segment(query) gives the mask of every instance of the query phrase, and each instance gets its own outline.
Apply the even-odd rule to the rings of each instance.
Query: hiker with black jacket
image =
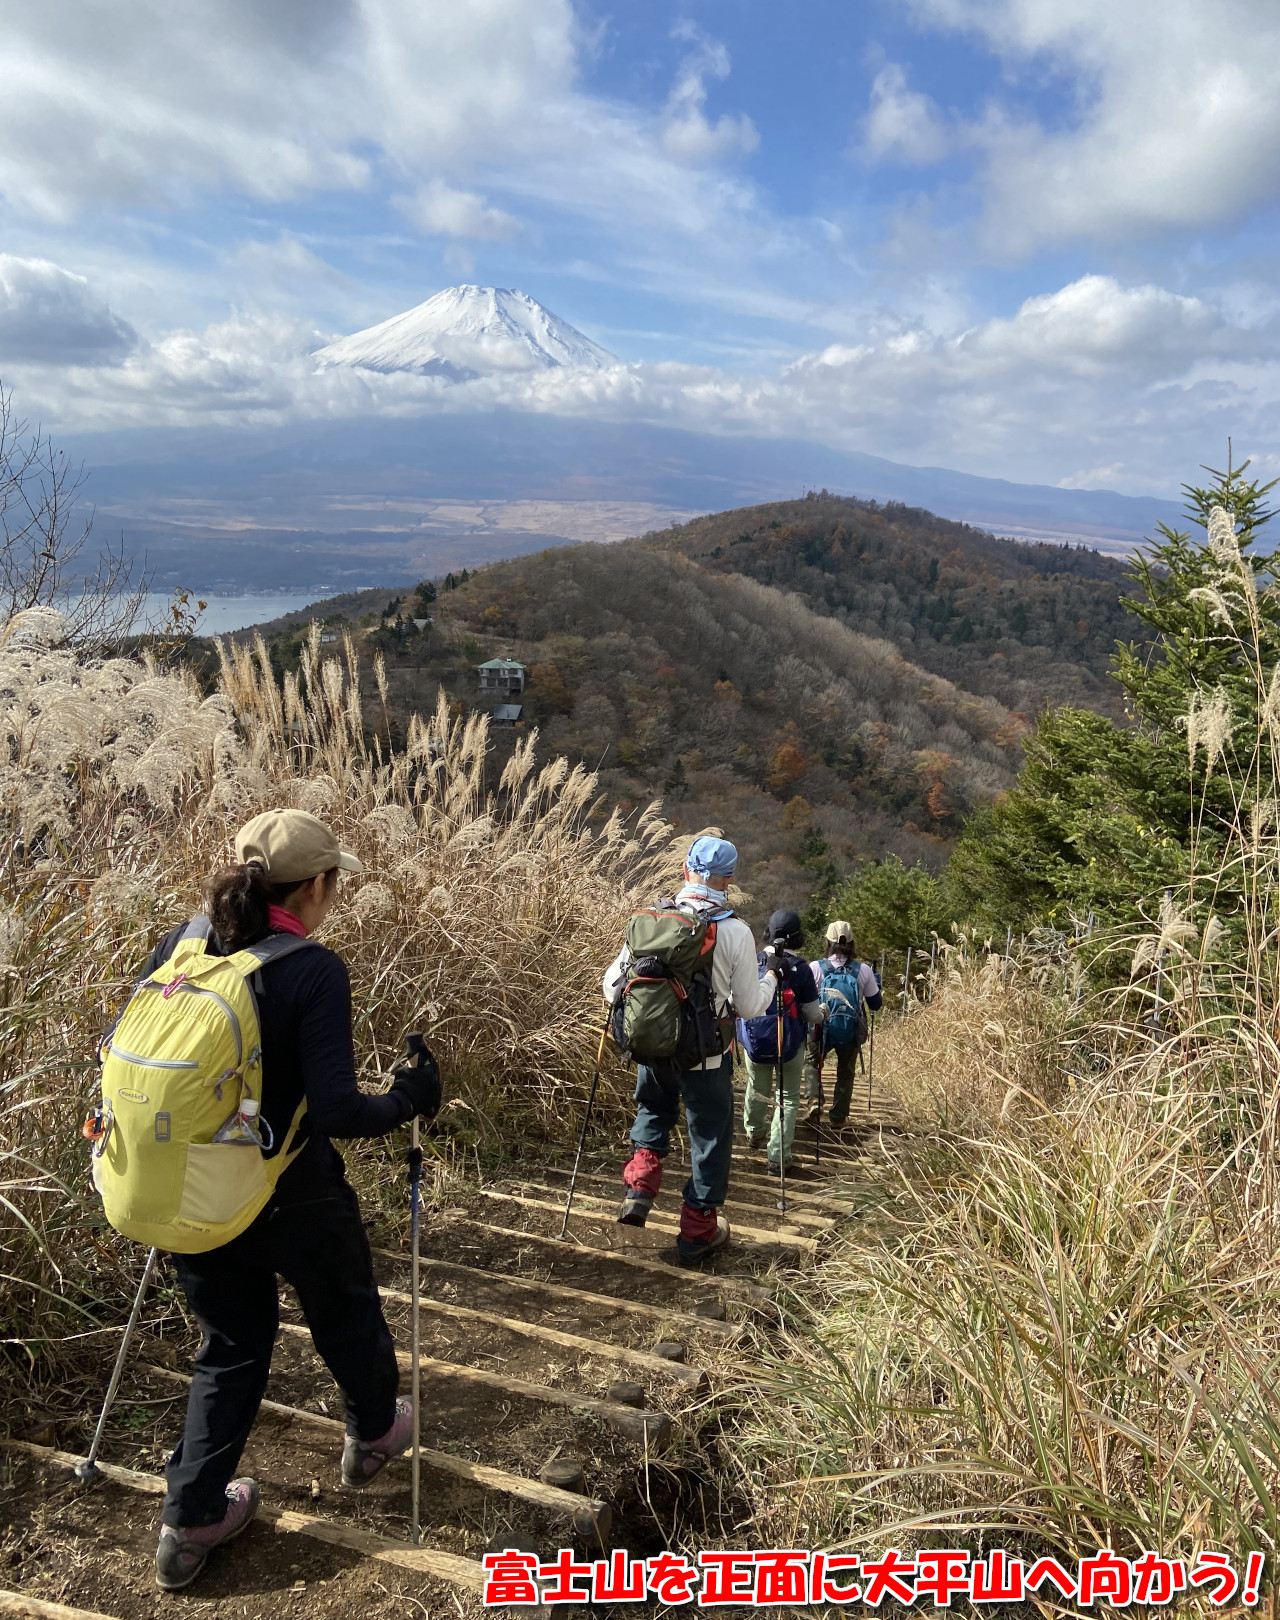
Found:
[[[671,905],[716,925],[711,966],[711,992],[718,1031],[713,1052],[701,1061],[672,1067],[638,1064],[635,1097],[638,1111],[630,1134],[635,1150],[623,1170],[624,1200],[617,1218],[622,1225],[643,1226],[662,1183],[663,1160],[683,1101],[692,1171],[685,1185],[676,1248],[679,1262],[686,1265],[700,1264],[727,1244],[730,1224],[718,1214],[728,1190],[734,1124],[732,1019],[735,1013],[752,1018],[769,1006],[778,982],[772,972],[759,973],[754,939],[748,925],[734,914],[725,897],[737,860],[737,848],[722,838],[703,834],[693,841],[685,861],[685,881]],[[613,1005],[633,965],[625,945],[603,978],[605,1000]]]
[[[295,1290],[315,1346],[343,1393],[347,1431],[341,1462],[342,1484],[359,1489],[411,1444],[413,1417],[410,1400],[397,1398],[398,1370],[392,1339],[383,1315],[358,1203],[330,1138],[365,1138],[386,1135],[416,1116],[433,1117],[442,1101],[438,1068],[427,1052],[420,1067],[397,1070],[391,1090],[378,1096],[361,1092],[355,1074],[349,972],[335,952],[316,943],[262,966],[258,993],[265,1137],[279,1152],[302,1099],[307,1105],[293,1146],[304,1145],[279,1178],[269,1202],[240,1236],[206,1252],[171,1255],[174,1268],[203,1335],[188,1399],[184,1433],[170,1460],[156,1563],[158,1584],[167,1591],[185,1587],[200,1573],[210,1550],[242,1532],[257,1511],[258,1487],[250,1478],[232,1478],[264,1394],[278,1327],[278,1278],[283,1277]],[[240,830],[235,843],[238,866],[213,873],[207,885],[207,910],[213,933],[206,950],[225,956],[274,934],[311,935],[338,901],[338,872],[363,869],[323,822],[296,809],[259,814]],[[171,957],[185,931],[179,927],[160,940],[140,975],[147,978]]]
[[[739,1019],[738,1035],[746,1060],[747,1075],[743,1122],[750,1146],[757,1150],[765,1145],[767,1129],[769,1170],[776,1173],[790,1166],[800,1095],[807,1030],[814,1029],[819,1034],[826,1015],[808,964],[796,954],[803,942],[803,924],[794,910],[778,910],[768,919],[766,942],[779,948],[774,956],[759,955],[761,973],[771,961],[782,978],[778,997],[759,1018]],[[777,1107],[774,1102],[780,1059],[782,1103]],[[779,1021],[783,1042],[779,1053]]]

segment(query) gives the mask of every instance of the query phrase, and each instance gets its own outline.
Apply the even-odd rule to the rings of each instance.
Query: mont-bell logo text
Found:
[[[140,1091],[124,1088],[117,1088],[117,1097],[134,1103],[145,1104],[150,1101],[149,1095]]]

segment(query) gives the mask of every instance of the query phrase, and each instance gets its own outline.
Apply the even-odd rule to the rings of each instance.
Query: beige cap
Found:
[[[836,920],[829,925],[825,934],[825,942],[833,944],[853,944],[853,932],[849,922],[842,920]]]
[[[297,809],[277,809],[260,813],[239,830],[235,843],[237,859],[243,865],[252,860],[261,863],[269,881],[275,884],[297,883],[335,868],[360,874],[364,869],[357,857],[340,846],[332,830],[316,817]]]

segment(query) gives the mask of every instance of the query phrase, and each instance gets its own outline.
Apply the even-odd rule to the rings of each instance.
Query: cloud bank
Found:
[[[104,299],[92,292],[88,280],[44,259],[27,259],[0,253],[0,355],[9,361],[71,363],[92,366],[117,362],[136,348],[139,336],[129,324],[112,313]]]
[[[1229,222],[1280,194],[1280,9],[1251,0],[1123,0],[906,0],[906,8],[925,26],[970,36],[1000,58],[1015,85],[1055,78],[1067,93],[1067,115],[1050,121],[1006,94],[993,97],[982,116],[953,131],[950,148],[971,143],[981,155],[982,230],[988,250],[1001,258],[1069,242],[1126,242]],[[901,131],[884,149],[923,151],[932,112],[891,82],[881,88],[881,118],[890,134]]]
[[[316,419],[508,409],[659,423],[709,433],[784,436],[990,475],[1017,466],[1019,479],[1167,494],[1232,432],[1239,448],[1262,444],[1263,469],[1273,466],[1280,402],[1280,334],[1274,322],[1246,327],[1206,301],[1149,285],[1125,286],[1112,277],[1087,275],[1050,294],[1028,298],[1014,314],[953,332],[935,332],[922,325],[886,324],[858,345],[828,345],[768,375],[739,375],[682,364],[622,365],[591,373],[566,370],[487,377],[468,382],[316,366],[312,353],[333,335],[283,317],[247,315],[135,345],[109,368],[75,355],[10,368],[4,381],[17,388],[24,409],[76,430],[166,425],[271,425]]]

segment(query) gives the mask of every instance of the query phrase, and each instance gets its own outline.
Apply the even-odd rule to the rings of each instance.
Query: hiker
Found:
[[[349,975],[339,955],[313,942],[260,967],[261,1119],[277,1153],[291,1136],[296,1156],[283,1170],[266,1205],[238,1237],[202,1253],[173,1253],[173,1266],[203,1335],[190,1390],[183,1436],[170,1458],[156,1563],[158,1585],[167,1590],[183,1589],[199,1574],[210,1551],[244,1530],[256,1511],[259,1487],[249,1478],[232,1478],[264,1394],[278,1325],[278,1277],[295,1289],[315,1347],[343,1392],[347,1431],[340,1464],[343,1485],[361,1488],[412,1443],[412,1402],[397,1398],[398,1370],[393,1342],[381,1308],[369,1244],[355,1196],[331,1139],[384,1136],[416,1116],[434,1117],[442,1101],[438,1068],[427,1052],[420,1067],[397,1069],[390,1091],[377,1096],[360,1091],[355,1073]],[[277,935],[307,937],[323,923],[338,899],[338,872],[363,870],[325,823],[299,810],[264,811],[242,827],[234,843],[238,865],[213,873],[206,888],[211,953],[222,957]],[[160,970],[189,931],[179,927],[160,940],[143,970],[143,980]],[[305,1102],[295,1135],[291,1126]]]
[[[796,911],[779,910],[768,919],[766,946],[777,949],[774,957],[759,956],[761,972],[771,959],[781,972],[781,1010],[776,996],[761,1017],[738,1020],[738,1035],[746,1060],[747,1075],[743,1122],[750,1146],[756,1151],[765,1145],[767,1125],[769,1170],[775,1174],[790,1167],[796,1120],[799,1108],[807,1029],[816,1029],[819,1035],[826,1013],[807,962],[793,954],[803,944],[803,925]],[[778,1012],[782,1014],[781,1080],[782,1107],[773,1105],[779,1067]]]
[[[804,1095],[814,1105],[809,1121],[816,1124],[820,1107],[820,1075],[823,1057],[830,1052],[836,1055],[836,1080],[829,1121],[836,1128],[847,1123],[860,1052],[868,1034],[867,1011],[878,1011],[882,1006],[881,985],[872,966],[855,958],[853,931],[848,921],[838,920],[831,923],[825,932],[826,956],[810,964],[818,995],[828,1010],[824,1025],[810,1036],[804,1071]]]
[[[687,995],[695,1022],[700,1008],[707,1016],[698,1025],[698,1048],[687,1062],[685,1056],[637,1065],[636,1116],[630,1135],[635,1150],[623,1170],[624,1196],[617,1223],[642,1228],[661,1186],[663,1163],[682,1100],[684,1106],[692,1170],[684,1189],[676,1251],[680,1264],[698,1265],[728,1244],[731,1228],[718,1212],[727,1196],[733,1135],[733,1015],[754,1017],[770,1005],[778,983],[772,971],[759,974],[752,930],[728,906],[725,896],[737,862],[737,848],[722,838],[704,834],[692,842],[684,866],[685,884],[671,901],[661,901],[656,911],[634,914],[628,935],[637,921],[652,921],[656,927],[670,926],[699,940],[702,951],[710,941],[711,968],[694,973]],[[659,959],[634,956],[626,944],[604,976],[604,996],[615,1008],[615,1038],[619,1013],[634,987],[668,982],[673,976]],[[632,972],[643,965],[648,977],[639,980]]]

